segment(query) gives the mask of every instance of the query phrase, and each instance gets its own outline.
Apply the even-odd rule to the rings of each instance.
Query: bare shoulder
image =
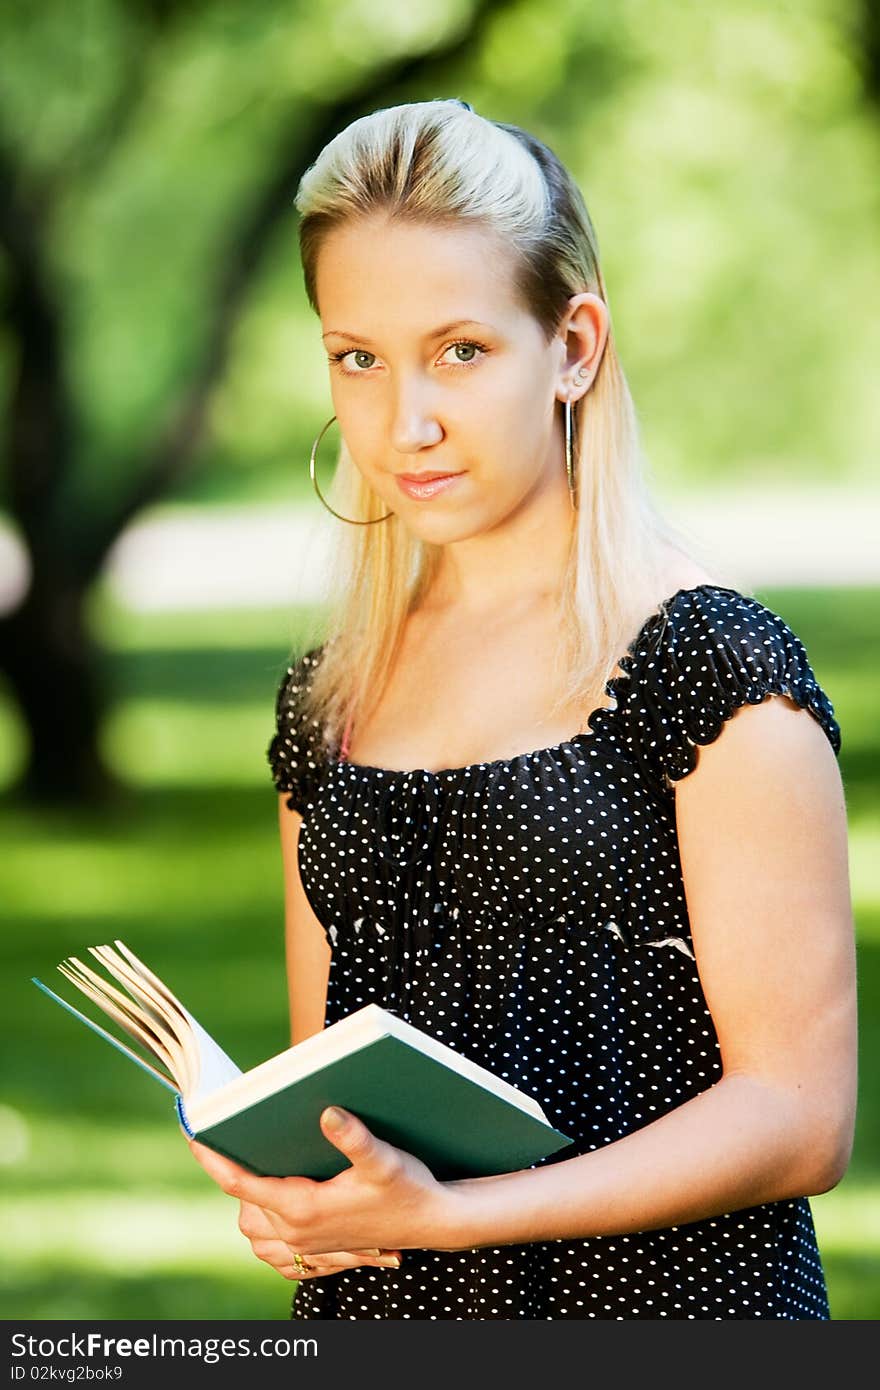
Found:
[[[682,589],[694,588],[702,584],[724,584],[724,579],[710,572],[702,566],[679,552],[676,552],[670,562],[664,587],[664,596]]]

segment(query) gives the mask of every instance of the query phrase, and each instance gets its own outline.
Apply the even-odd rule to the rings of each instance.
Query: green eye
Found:
[[[345,349],[330,354],[329,360],[331,364],[338,367],[343,373],[351,376],[365,374],[376,360],[375,354],[362,349]],[[458,356],[457,361],[446,364],[468,366],[475,364],[478,356],[485,356],[489,350],[484,344],[471,340],[460,340],[449,345],[443,355],[444,360],[450,351],[455,351]],[[346,365],[346,359],[354,358],[354,366]]]
[[[478,355],[486,355],[488,349],[485,345],[474,340],[460,340],[449,345],[445,352],[454,351],[458,354],[462,352],[470,354],[466,356],[458,356],[458,362],[450,365],[471,365],[475,363]]]

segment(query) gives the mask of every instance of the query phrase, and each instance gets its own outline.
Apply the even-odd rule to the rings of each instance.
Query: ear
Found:
[[[573,403],[589,390],[598,370],[610,330],[610,317],[604,300],[593,292],[583,292],[569,298],[567,313],[558,332],[564,346],[557,382],[557,397],[563,400],[570,399]]]

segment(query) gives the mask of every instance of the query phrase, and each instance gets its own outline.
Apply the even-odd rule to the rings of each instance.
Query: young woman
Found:
[[[298,193],[305,286],[322,328],[342,445],[330,508],[340,519],[340,581],[326,634],[290,665],[281,682],[269,758],[279,794],[293,1042],[375,1000],[534,1096],[576,1146],[521,1172],[441,1183],[415,1158],[374,1137],[355,1115],[325,1111],[321,1126],[351,1164],[332,1181],[258,1178],[196,1144],[195,1157],[240,1204],[240,1225],[257,1256],[297,1282],[294,1318],[539,1319],[828,1319],[827,1293],[808,1198],[838,1183],[851,1156],[856,1092],[855,969],[839,727],[800,641],[779,615],[702,566],[649,500],[631,397],[616,353],[593,227],[577,187],[548,147],[520,129],[485,119],[457,100],[384,108],[342,130],[305,174]]]

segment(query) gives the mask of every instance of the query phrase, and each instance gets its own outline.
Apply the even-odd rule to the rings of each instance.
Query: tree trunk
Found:
[[[26,801],[43,805],[90,804],[97,807],[117,804],[126,799],[124,788],[106,766],[100,756],[98,736],[106,707],[100,653],[89,635],[84,612],[84,591],[69,584],[35,584],[17,610],[0,617],[0,664],[25,723],[29,744],[25,770],[14,792]]]
[[[324,95],[313,111],[293,105],[285,127],[277,132],[277,160],[220,245],[200,354],[182,388],[145,439],[138,439],[113,470],[112,494],[96,506],[87,486],[85,502],[76,476],[86,428],[69,381],[69,365],[77,349],[68,339],[66,306],[53,248],[58,232],[51,224],[72,169],[81,184],[94,178],[135,111],[135,97],[145,89],[123,64],[119,94],[89,144],[44,173],[22,163],[19,138],[0,127],[0,242],[4,321],[13,363],[2,455],[9,476],[7,505],[28,550],[34,579],[25,601],[14,613],[0,616],[0,670],[24,720],[30,744],[26,769],[13,794],[38,804],[129,805],[133,797],[102,762],[98,735],[106,705],[103,654],[89,636],[83,603],[117,537],[143,508],[169,495],[200,463],[199,450],[211,397],[224,372],[232,338],[256,278],[276,244],[278,226],[292,222],[291,192],[325,143],[366,109],[387,107],[411,98],[408,93],[445,86],[448,73],[479,49],[484,31],[511,0],[477,0],[468,23],[422,54],[396,56],[332,99]],[[158,26],[177,10],[156,0],[146,10]],[[138,48],[130,64],[138,76],[155,51]]]

